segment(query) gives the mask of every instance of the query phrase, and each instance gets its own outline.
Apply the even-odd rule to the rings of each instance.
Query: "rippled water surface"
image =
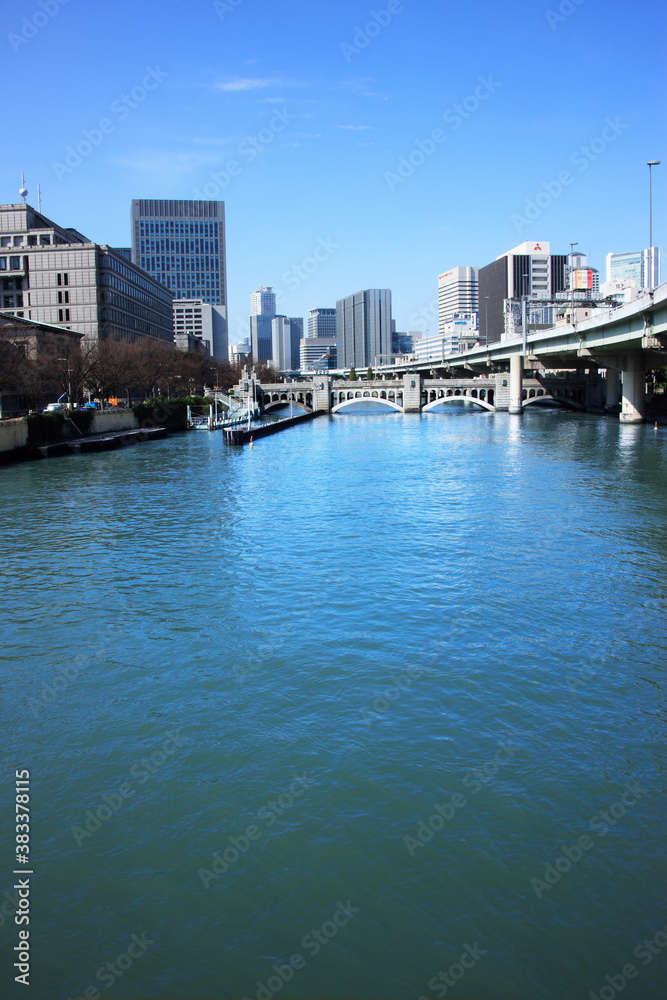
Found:
[[[589,1000],[632,963],[637,973],[623,990],[627,1000],[659,1000],[666,958],[642,949],[667,923],[660,883],[667,530],[666,431],[555,411],[514,416],[456,410],[424,416],[344,416],[321,419],[257,442],[254,449],[225,449],[220,434],[195,433],[110,454],[64,458],[0,469],[2,664],[4,715],[3,815],[10,815],[14,767],[31,768],[33,985],[9,993],[44,1000],[89,997],[223,1000],[234,997],[376,1000],[450,996],[460,1000]],[[0,930],[5,982],[13,959],[12,854],[6,851]]]

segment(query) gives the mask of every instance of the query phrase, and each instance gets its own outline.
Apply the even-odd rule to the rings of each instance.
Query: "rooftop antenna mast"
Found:
[[[42,208],[41,203],[41,186],[38,182],[38,189],[37,187],[38,195],[38,211],[41,215]]]
[[[24,179],[24,173],[25,172],[21,171],[21,187],[19,193],[22,198],[23,204],[27,203],[26,202],[26,197],[29,191],[25,188]]]

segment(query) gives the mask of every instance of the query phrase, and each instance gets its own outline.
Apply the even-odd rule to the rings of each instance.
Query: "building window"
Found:
[[[15,270],[20,270],[20,257],[16,256],[12,256],[10,259],[10,269]]]
[[[56,277],[57,279],[57,284],[59,287],[62,283],[62,275],[61,273],[57,273]]]
[[[6,270],[7,268],[7,258],[5,257],[0,257],[0,270]]]
[[[22,246],[23,244],[23,237],[21,236],[15,236],[13,239],[13,244],[15,247]]]
[[[65,321],[69,321],[70,319],[70,311],[71,310],[67,309],[65,311]]]
[[[60,309],[58,311],[58,318],[59,322],[63,322],[63,311],[64,310]]]
[[[4,237],[0,238],[0,246],[5,247],[10,247],[11,245],[11,238],[9,237]]]
[[[66,287],[68,284],[68,275],[67,273],[63,273],[63,283]]]
[[[51,240],[49,235],[41,235],[40,238],[40,245],[49,245],[51,244]]]
[[[34,235],[29,235],[28,238],[28,245],[31,246],[36,246],[37,244],[37,237]]]

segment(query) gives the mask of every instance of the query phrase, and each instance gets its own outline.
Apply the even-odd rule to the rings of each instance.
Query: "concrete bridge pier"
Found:
[[[522,400],[523,376],[523,365],[524,359],[522,355],[515,354],[510,357],[509,413],[518,414],[523,413]]]
[[[609,413],[616,413],[620,398],[620,385],[619,372],[617,368],[608,367],[606,370],[606,388],[605,411]]]
[[[626,365],[623,371],[620,422],[627,423],[639,423],[645,420],[645,371],[643,351],[633,351],[628,353]]]
[[[403,409],[405,413],[417,413],[421,412],[422,379],[419,374],[410,373],[405,375],[403,382]]]

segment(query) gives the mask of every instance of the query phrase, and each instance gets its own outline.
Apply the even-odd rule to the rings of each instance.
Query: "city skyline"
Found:
[[[111,245],[128,246],[126,206],[133,197],[225,200],[227,212],[230,343],[247,334],[247,292],[261,281],[271,281],[284,298],[277,310],[303,316],[351,288],[392,287],[398,329],[437,328],[437,274],[456,265],[484,266],[505,248],[545,234],[561,254],[575,241],[602,274],[606,254],[637,250],[648,246],[648,159],[662,159],[653,176],[655,244],[662,246],[667,191],[658,125],[661,102],[659,32],[646,32],[646,22],[661,17],[657,3],[643,3],[631,19],[620,3],[573,5],[569,14],[521,5],[515,18],[485,2],[460,11],[429,9],[407,0],[373,24],[371,7],[356,1],[317,12],[289,3],[277,10],[263,1],[226,5],[117,4],[112,24],[95,10],[64,5],[42,26],[24,28],[31,10],[10,0],[2,11],[7,66],[22,78],[22,98],[31,109],[31,127],[7,137],[0,175],[4,201],[15,202],[21,169],[33,203],[40,182],[44,213]],[[76,51],[65,117],[49,85],[53,51]],[[652,87],[644,85],[646,61],[658,66]]]

